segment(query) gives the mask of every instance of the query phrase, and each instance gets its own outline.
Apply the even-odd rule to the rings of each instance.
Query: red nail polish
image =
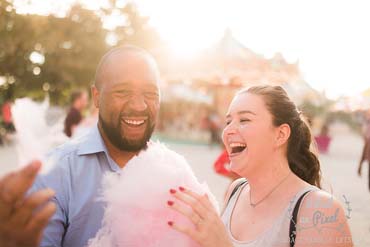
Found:
[[[168,221],[168,225],[171,226],[173,226],[173,222],[172,221]]]
[[[184,190],[185,192],[185,188],[180,186],[179,189],[179,190],[183,192]]]
[[[176,192],[176,190],[172,189],[170,189],[170,193],[173,194],[177,193]]]
[[[167,201],[167,203],[170,207],[171,206],[175,203],[172,201]]]

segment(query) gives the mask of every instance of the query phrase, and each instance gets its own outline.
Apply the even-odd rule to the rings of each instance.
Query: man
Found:
[[[56,206],[56,213],[51,219],[45,231],[41,246],[86,246],[88,242],[97,232],[101,227],[105,204],[99,200],[101,196],[101,182],[104,174],[113,172],[120,173],[130,159],[144,149],[154,129],[159,109],[159,75],[154,59],[145,51],[132,46],[113,49],[104,56],[97,68],[95,84],[92,88],[92,94],[95,106],[99,109],[99,115],[98,126],[88,135],[74,142],[69,143],[59,148],[53,153],[52,158],[56,164],[50,173],[37,179],[31,191],[36,191],[46,188],[51,188],[56,192],[53,201]]]
[[[56,164],[48,174],[38,177],[29,193],[41,193],[46,188],[50,188],[43,199],[50,197],[51,190],[56,191],[51,201],[55,204],[56,212],[51,218],[48,225],[44,231],[40,246],[86,246],[89,239],[93,237],[101,227],[104,210],[104,204],[100,201],[101,181],[104,174],[113,172],[120,173],[130,159],[144,149],[154,129],[157,119],[160,98],[159,91],[159,73],[154,60],[147,52],[137,47],[127,46],[114,49],[104,55],[97,68],[95,79],[95,83],[92,87],[92,94],[95,106],[99,109],[99,115],[98,126],[90,133],[81,139],[66,144],[56,149],[50,157]],[[17,240],[25,229],[15,226],[11,234],[6,235],[9,239]],[[29,179],[26,183],[24,177],[19,179],[23,184],[22,191],[18,197],[22,199],[24,190],[33,182]],[[51,213],[50,208],[54,205],[49,203],[44,219]],[[4,230],[6,224],[0,223],[0,237]],[[33,218],[28,215],[24,221],[28,221]],[[39,199],[33,208],[41,204]],[[19,235],[13,235],[18,231]],[[33,246],[31,240],[29,246]],[[43,232],[38,230],[37,234]],[[32,240],[36,242],[41,239]],[[10,208],[15,205],[11,204]],[[16,220],[20,220],[19,216]]]
[[[68,137],[72,137],[74,130],[81,121],[82,119],[82,112],[86,107],[88,103],[88,95],[86,91],[77,91],[72,93],[71,98],[71,107],[66,117],[64,125],[64,132]]]

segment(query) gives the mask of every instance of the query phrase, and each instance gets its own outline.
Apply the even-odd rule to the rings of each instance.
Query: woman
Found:
[[[231,170],[243,177],[234,182],[229,188],[225,210],[220,218],[209,202],[208,198],[181,187],[177,190],[170,193],[177,199],[168,202],[169,207],[188,217],[194,224],[194,228],[187,228],[175,222],[167,222],[172,228],[188,235],[204,247],[253,246],[352,246],[351,235],[344,211],[339,202],[330,195],[320,189],[320,164],[315,154],[310,151],[311,141],[311,134],[307,125],[302,119],[301,114],[282,88],[278,86],[255,86],[237,93],[228,110],[226,127],[223,132],[223,141],[229,154],[231,162]],[[297,215],[291,220],[294,211]]]

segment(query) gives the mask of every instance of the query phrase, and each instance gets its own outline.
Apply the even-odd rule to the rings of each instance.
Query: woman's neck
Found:
[[[248,181],[252,195],[251,199],[255,202],[257,202],[261,200],[273,190],[279,190],[278,187],[282,187],[291,177],[292,172],[289,167],[288,161],[285,159],[279,159],[281,160],[274,159],[274,161],[269,162],[262,166],[261,165],[261,169],[257,170],[252,174],[248,174],[246,177]],[[270,167],[267,169],[265,168]]]

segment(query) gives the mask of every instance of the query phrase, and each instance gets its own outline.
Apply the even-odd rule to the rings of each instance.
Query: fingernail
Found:
[[[173,222],[172,221],[168,221],[168,225],[171,226],[173,226]]]
[[[177,193],[176,192],[176,190],[172,189],[170,189],[170,193],[173,194]]]
[[[171,206],[175,203],[172,201],[167,201],[167,203],[170,207]]]
[[[185,192],[185,188],[180,186],[179,189],[179,190],[183,192],[184,190]]]

